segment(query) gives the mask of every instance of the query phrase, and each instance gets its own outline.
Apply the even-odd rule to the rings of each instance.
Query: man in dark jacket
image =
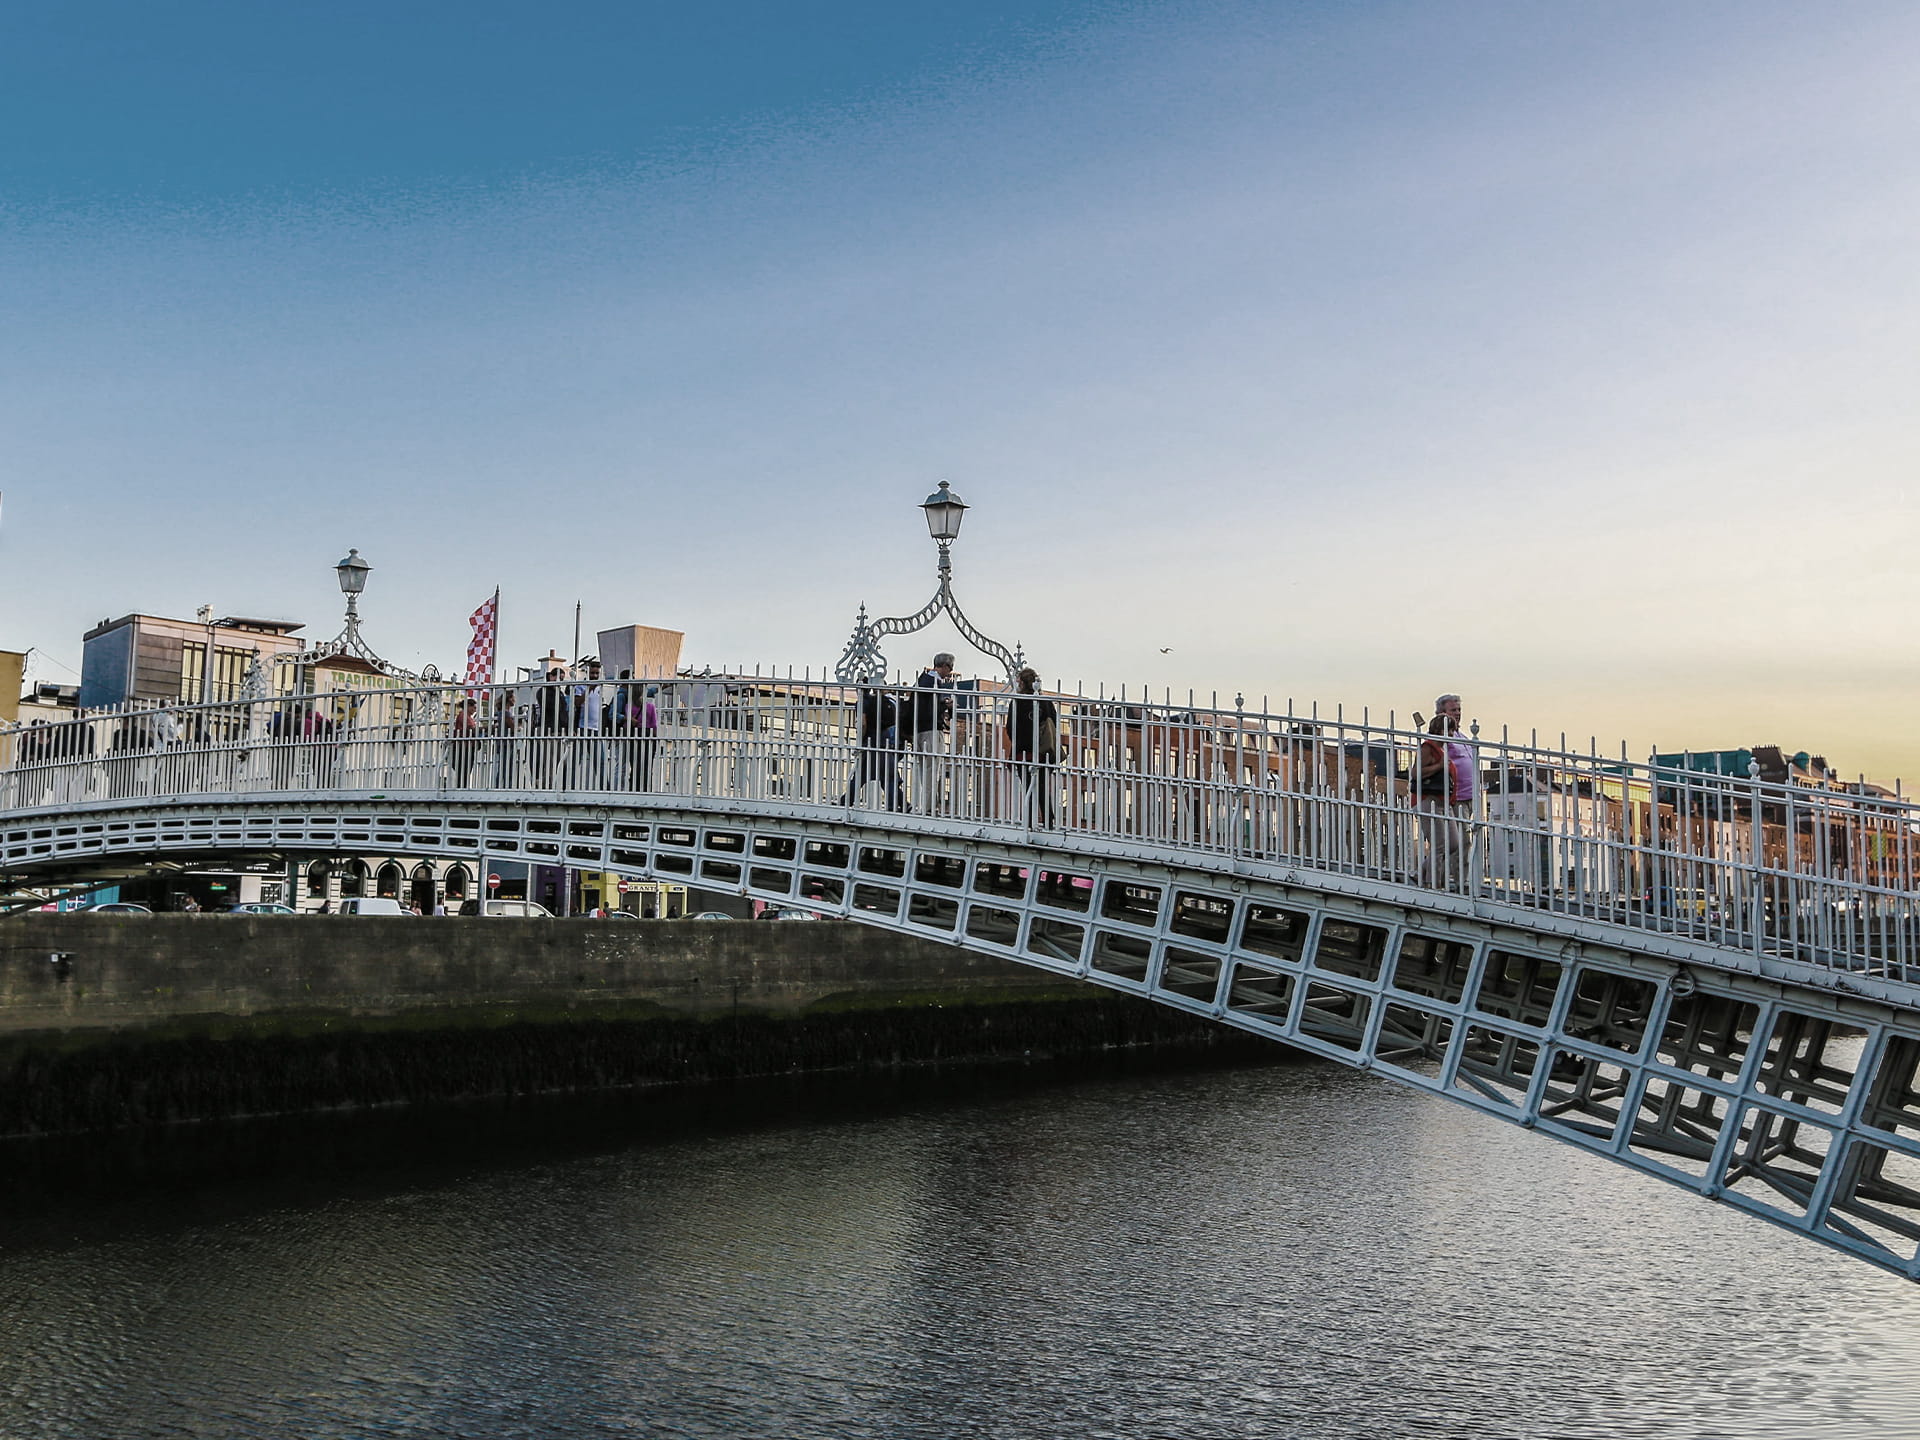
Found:
[[[539,687],[532,706],[529,729],[532,739],[529,758],[530,781],[534,789],[551,787],[563,746],[562,738],[572,730],[572,707],[564,669],[556,665],[547,672],[545,683]]]
[[[947,750],[946,740],[952,724],[953,702],[951,695],[939,693],[953,686],[954,656],[942,651],[934,656],[930,667],[918,676],[912,696],[906,703],[911,712],[912,749],[917,753],[913,766],[914,808],[923,814],[935,811],[940,788],[941,761],[936,758]]]
[[[1038,675],[1031,667],[1019,671],[1017,692],[1009,704],[1007,723],[1009,749],[1015,765],[1016,790],[1024,797],[1025,818],[1029,825],[1052,826],[1053,798],[1057,783],[1054,768],[1058,761],[1059,733],[1057,704],[1039,694]]]
[[[898,727],[899,705],[891,695],[871,684],[862,684],[857,705],[859,746],[854,776],[844,803],[849,806],[856,804],[865,786],[872,781],[881,782],[886,809],[890,811],[901,808],[899,772]]]

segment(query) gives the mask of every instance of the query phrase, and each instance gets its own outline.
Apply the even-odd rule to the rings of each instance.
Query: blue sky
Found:
[[[9,575],[0,641],[76,667],[82,630],[126,610],[279,614],[338,629],[331,565],[351,544],[372,560],[367,633],[398,661],[456,663],[472,604],[500,584],[513,657],[565,648],[577,599],[591,628],[635,621],[683,628],[699,661],[831,663],[857,604],[909,611],[931,590],[931,553],[915,504],[943,476],[975,506],[955,554],[962,597],[987,630],[1022,641],[1049,675],[1411,710],[1454,688],[1484,723],[1673,747],[1782,742],[1885,777],[1917,773],[1913,554],[1920,132],[1911,90],[1920,12],[1900,4],[744,5],[20,5],[0,11],[0,559]]]

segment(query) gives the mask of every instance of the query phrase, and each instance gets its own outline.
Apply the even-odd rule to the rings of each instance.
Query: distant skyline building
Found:
[[[234,617],[189,621],[134,612],[116,619],[106,619],[84,634],[79,706],[89,709],[138,701],[197,703],[203,698],[216,702],[240,699],[256,651],[263,665],[271,667],[274,656],[298,654],[302,647],[296,633],[304,627],[301,622]]]
[[[597,632],[598,655],[604,677],[618,677],[623,670],[631,670],[635,678],[661,678],[674,676],[679,666],[685,632],[635,624]]]
[[[1860,776],[1849,780],[1824,755],[1803,750],[1791,754],[1778,745],[1754,745],[1746,747],[1655,753],[1652,758],[1655,765],[1666,768],[1727,776],[1741,780],[1749,779],[1753,765],[1758,767],[1757,777],[1763,783],[1864,793],[1895,793]]]
[[[26,666],[27,653],[0,649],[0,722],[11,722],[17,719]]]

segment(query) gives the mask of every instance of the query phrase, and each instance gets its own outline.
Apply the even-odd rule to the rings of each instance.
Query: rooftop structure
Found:
[[[91,709],[137,701],[196,703],[241,699],[247,674],[256,656],[267,666],[276,656],[298,652],[301,622],[240,617],[178,619],[135,612],[116,619],[104,619],[84,635],[79,702],[82,708]]]

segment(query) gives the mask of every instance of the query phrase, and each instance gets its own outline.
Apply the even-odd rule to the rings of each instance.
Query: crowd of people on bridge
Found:
[[[323,789],[360,783],[352,741],[386,742],[388,769],[422,768],[434,787],[698,792],[716,733],[753,725],[754,717],[724,681],[637,678],[627,669],[609,679],[595,660],[571,668],[554,663],[538,682],[448,689],[437,707],[381,690],[267,700],[265,721],[247,707],[160,707],[17,731],[14,767],[44,766],[54,787],[82,784],[93,798],[129,797],[154,783],[154,758],[200,754],[205,788]],[[848,718],[852,747],[841,804],[902,812],[1020,820],[1032,827],[1054,827],[1064,795],[1062,701],[1043,692],[1033,667],[1017,670],[1011,692],[989,698],[978,683],[957,680],[954,655],[940,651],[909,685],[888,685],[876,674],[854,686]],[[1421,880],[1454,889],[1464,873],[1479,778],[1474,744],[1461,733],[1461,697],[1439,696],[1407,787],[1421,814]],[[1184,748],[1185,775],[1206,779],[1227,742],[1199,717],[1074,698],[1075,732],[1095,767],[1144,768],[1147,744]],[[47,762],[98,759],[83,782]],[[414,788],[396,769],[384,787]],[[1301,742],[1318,748],[1317,727],[1305,727]],[[27,803],[54,803],[51,792]]]
[[[844,805],[859,805],[869,788],[878,785],[884,810],[932,813],[941,806],[942,788],[949,778],[941,759],[957,749],[954,655],[940,651],[904,692],[885,688],[876,677],[860,683],[856,705],[857,754]],[[1017,807],[1031,825],[1053,824],[1055,776],[1060,757],[1059,707],[1040,691],[1038,672],[1027,666],[1018,671],[1002,722],[1002,745],[1013,767]],[[912,803],[902,799],[901,769],[911,770]]]
[[[496,687],[467,695],[455,705],[448,733],[450,771],[454,788],[500,783],[500,774],[482,775],[482,767],[491,755],[504,766],[506,751],[494,743],[516,735],[553,743],[537,744],[528,749],[525,782],[535,788],[581,788],[649,791],[653,786],[660,725],[660,684],[637,679],[629,668],[607,681],[598,661],[587,660],[571,676],[565,666],[551,665],[530,698],[516,698],[514,687]]]
[[[941,652],[908,684],[692,676],[604,676],[596,662],[551,666],[538,681],[293,694],[209,705],[162,704],[0,727],[0,809],[40,809],[135,798],[321,790],[376,792],[559,790],[794,802],[1025,826],[1285,861],[1467,894],[1526,896],[1668,924],[1821,934],[1864,925],[1920,871],[1911,806],[1748,781],[1657,763],[1643,769],[1464,734],[1462,697],[1446,692],[1410,734],[1396,726],[1212,708],[1044,692],[1033,668],[1017,668],[1011,688],[957,678],[953,654]],[[1803,892],[1801,875],[1821,885],[1880,886],[1874,893]]]

